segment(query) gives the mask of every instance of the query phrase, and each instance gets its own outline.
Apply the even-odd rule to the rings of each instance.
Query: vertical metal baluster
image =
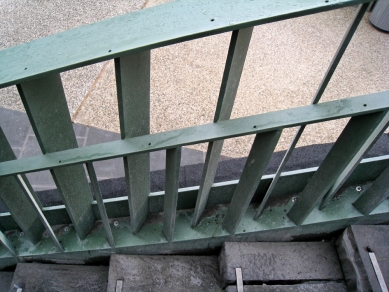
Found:
[[[233,31],[224,72],[217,105],[215,113],[214,122],[216,122],[229,119],[231,114],[239,84],[251,37],[253,29],[253,27],[249,28]],[[208,201],[209,193],[215,178],[218,163],[223,145],[223,140],[215,141],[209,143],[197,199],[191,225],[193,227],[197,225]]]
[[[58,240],[55,234],[47,220],[36,201],[35,201],[34,197],[31,192],[21,175],[17,175],[17,178],[19,183],[23,189],[28,199],[33,206],[39,217],[42,223],[57,247],[61,252],[65,252],[61,244]]]
[[[13,256],[19,261],[19,258],[12,244],[4,234],[4,233],[0,231],[0,241],[3,245],[12,255]]]
[[[118,101],[120,124],[121,138],[123,139],[150,134],[150,51],[146,51],[115,59],[115,66]],[[126,181],[128,193],[130,215],[133,235],[137,233],[146,219],[149,211],[148,202],[148,197],[150,193],[150,157],[149,153],[141,154],[124,157],[124,164]]]
[[[366,140],[364,144],[358,152],[350,161],[348,165],[345,169],[339,176],[333,185],[323,199],[319,208],[321,210],[325,208],[328,203],[338,191],[342,186],[358,165],[362,159],[364,154],[373,146],[375,141],[379,138],[388,127],[389,123],[389,113],[387,113],[380,123]]]
[[[234,234],[257,189],[263,174],[276,146],[282,131],[278,130],[279,131],[274,131],[257,134],[248,157],[240,179],[233,196],[227,212],[223,221],[223,225],[229,233]]]
[[[328,191],[342,173],[348,167],[350,162],[356,157],[358,153],[363,152],[366,146],[366,141],[370,139],[375,130],[380,124],[388,116],[387,111],[369,114],[352,117],[333,146],[328,154],[306,186],[296,202],[287,214],[290,219],[297,224],[301,224],[315,207],[319,204]]]
[[[389,198],[389,166],[381,174],[365,192],[353,203],[354,207],[360,211],[363,215],[368,215],[386,199]]]
[[[70,149],[78,147],[69,112],[61,78],[59,73],[54,74],[21,83],[17,87],[31,124],[43,154]],[[87,180],[85,171],[82,165],[75,165],[71,166],[61,167],[50,170],[59,192],[63,200],[74,227],[81,240],[84,239],[94,225],[95,219],[94,213],[92,207],[93,198]],[[60,159],[57,165],[61,165]]]
[[[367,2],[363,4],[359,5],[351,23],[344,36],[342,40],[320,85],[311,103],[312,104],[317,104],[322,96],[332,76],[344,53],[367,9],[369,4]],[[302,134],[305,129],[305,125],[298,127],[296,134],[291,144],[279,166],[276,173],[274,178],[271,183],[259,207],[258,208],[254,219],[258,219],[260,216],[266,204],[274,189],[283,170],[300,138]]]
[[[170,243],[173,239],[174,230],[176,215],[177,203],[178,197],[179,179],[180,169],[181,151],[181,147],[170,149],[166,149],[166,175],[165,184],[164,207],[163,228],[163,232]]]
[[[115,247],[114,241],[106,210],[105,206],[104,205],[103,199],[100,188],[98,184],[97,177],[92,162],[88,163],[86,163],[86,165],[89,176],[94,194],[95,196],[99,211],[103,224],[106,235],[106,237],[111,247]]]
[[[40,221],[37,211],[34,206],[26,197],[25,191],[21,187],[16,176],[0,177],[0,196],[4,204],[8,209],[14,219],[25,234],[33,243],[37,243],[42,238],[42,234],[44,231],[44,227]],[[0,126],[0,162],[2,162],[16,159],[16,157]],[[20,175],[24,179],[29,190],[31,186],[27,181],[25,175]],[[38,206],[39,212],[40,210],[40,206]]]

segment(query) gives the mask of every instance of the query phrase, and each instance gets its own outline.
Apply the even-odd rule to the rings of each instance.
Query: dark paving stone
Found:
[[[121,158],[117,158],[115,159],[106,160],[102,161],[98,161],[93,163],[95,170],[97,176],[100,181],[100,179],[104,179],[115,178],[124,177],[124,168],[123,159]]]
[[[31,135],[29,136],[28,137],[27,142],[25,146],[22,154],[20,158],[31,157],[33,156],[42,155],[42,152],[35,135]]]
[[[88,127],[83,125],[73,123],[73,127],[74,131],[76,137],[86,137]]]
[[[120,134],[112,132],[104,131],[93,127],[89,127],[89,130],[87,136],[86,146],[93,145],[101,143],[109,142],[113,141],[120,140]]]
[[[220,272],[223,278],[226,282],[231,283],[236,281],[236,268],[242,268],[243,281],[258,281],[262,282],[275,281],[285,281],[332,280],[342,280],[343,276],[335,248],[332,243],[328,242],[225,242],[219,257]]]
[[[14,274],[13,272],[0,272],[0,291],[4,291],[5,292],[10,290],[11,286],[11,284]]]
[[[44,291],[75,291],[79,292],[106,291],[108,276],[108,267],[102,266],[61,265],[19,263],[16,268],[12,283],[12,287],[15,284],[23,288],[23,292]]]
[[[25,138],[28,134],[30,129],[30,124],[26,114],[18,111],[8,110],[9,109],[0,108],[0,126],[3,130],[12,148],[13,147],[23,147],[24,142]]]
[[[244,285],[244,291],[247,292],[317,292],[321,291],[330,292],[348,292],[347,287],[344,282],[339,283],[335,282],[327,282],[323,283],[308,283],[292,285]],[[228,292],[237,292],[236,286],[228,286],[225,291]]]
[[[116,287],[116,283],[119,279],[123,280],[123,287],[122,292],[135,291],[139,292],[158,291],[162,292],[183,291],[197,291],[201,292],[214,291],[222,291],[218,269],[217,256],[143,256],[121,255],[111,255],[109,271],[108,292],[114,292]]]
[[[29,181],[34,188],[36,191],[35,187],[38,186],[42,189],[49,189],[56,188],[56,186],[51,174],[49,170],[45,170],[47,171],[42,171],[31,173],[27,173],[26,175]]]
[[[376,226],[370,225],[355,225],[347,228],[344,232],[338,239],[336,243],[337,248],[343,271],[349,291],[381,291],[378,281],[367,250],[368,245],[373,252],[374,252],[383,275],[387,286],[389,285],[389,225],[380,225]]]

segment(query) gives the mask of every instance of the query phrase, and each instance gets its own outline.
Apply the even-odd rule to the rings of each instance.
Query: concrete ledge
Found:
[[[104,266],[90,266],[68,265],[36,264],[19,263],[16,268],[12,282],[11,287],[15,285],[23,289],[23,292],[34,291],[75,291],[79,292],[100,291],[106,291],[108,276],[108,267]]]
[[[368,252],[367,247],[375,254],[379,266],[387,286],[389,283],[389,225],[376,226],[368,225],[353,225],[346,229],[336,242],[336,244],[344,275],[349,291],[381,291],[381,289]]]
[[[218,271],[217,256],[142,256],[120,255],[112,255],[110,262],[108,292],[115,292],[117,280],[123,280],[122,292],[133,291],[141,292],[152,291],[170,292],[175,291],[196,291],[200,292],[213,291],[222,291],[220,279]]]
[[[220,270],[222,277],[226,282],[231,283],[236,281],[235,268],[242,268],[243,281],[263,282],[274,281],[296,281],[319,280],[342,280],[343,276],[336,251],[332,243],[328,242],[244,242],[240,243],[234,242],[225,242],[222,249],[219,259]]]
[[[308,283],[292,285],[252,285],[254,286],[246,285],[244,287],[244,291],[247,292],[316,292],[320,291],[331,292],[347,292],[347,286],[342,282],[336,283],[338,282],[326,282],[324,283]],[[236,286],[228,286],[225,291],[228,292],[237,292]]]

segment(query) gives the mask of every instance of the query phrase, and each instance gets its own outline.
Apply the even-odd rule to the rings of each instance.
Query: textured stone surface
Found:
[[[236,281],[235,268],[241,268],[244,281],[265,281],[314,280],[343,280],[343,275],[335,249],[332,243],[328,242],[229,242],[225,242],[219,257],[220,272],[224,280],[230,283]]]
[[[292,285],[245,285],[243,290],[246,292],[317,292],[321,291],[330,292],[347,292],[347,286],[342,282],[339,283],[335,282],[328,282],[324,283],[308,283]],[[225,291],[228,292],[237,292],[236,286],[228,286]]]
[[[342,9],[258,26],[254,30],[231,118],[246,116],[309,104],[312,99],[341,40],[355,11],[355,6]],[[151,133],[159,132],[212,122],[214,114],[230,39],[230,32],[151,50]],[[323,96],[322,102],[375,92],[389,90],[389,49],[389,39],[387,35],[374,29],[368,21],[369,12],[363,19]],[[113,62],[109,62],[87,98],[81,107],[75,121],[118,132],[119,128],[114,70]],[[339,135],[347,120],[333,121],[307,126],[298,146],[333,142]],[[233,157],[243,157],[247,155],[252,143],[253,136],[225,140],[222,155]],[[276,152],[288,148],[296,130],[292,128],[283,130]],[[196,149],[205,151],[207,146],[205,143],[190,146]],[[149,0],[146,7],[165,2],[164,0]]]
[[[112,255],[110,262],[109,279],[107,292],[114,292],[117,280],[123,280],[123,288],[122,292],[135,291],[139,292],[154,291],[168,292],[177,291],[196,291],[200,292],[213,291],[222,291],[219,276],[218,265],[216,256],[142,256],[120,255]]]
[[[59,291],[75,291],[80,292],[105,291],[107,286],[108,274],[108,267],[102,266],[88,266],[66,265],[33,264],[32,264],[19,263],[16,268],[12,282],[12,288],[15,284],[23,288],[23,292],[31,292],[40,291],[44,292]]]
[[[381,291],[380,287],[367,250],[368,245],[375,254],[379,265],[387,285],[389,285],[389,225],[381,225],[377,226],[367,225],[355,225],[347,228],[336,242],[336,244],[344,275],[349,291]]]
[[[4,291],[5,292],[10,290],[10,288],[14,273],[12,272],[0,272],[0,291]]]

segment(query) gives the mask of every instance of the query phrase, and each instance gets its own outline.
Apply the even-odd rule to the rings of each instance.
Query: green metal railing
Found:
[[[314,1],[308,0],[295,2],[285,1],[186,1],[182,0],[124,15],[54,35],[0,51],[0,88],[16,85],[43,155],[20,159],[16,158],[4,134],[0,130],[0,196],[10,213],[0,213],[1,240],[0,261],[3,267],[18,260],[41,259],[65,259],[84,260],[106,256],[114,252],[143,254],[178,253],[218,247],[224,240],[289,240],[307,234],[320,234],[339,230],[353,223],[380,223],[389,220],[388,187],[389,156],[361,160],[364,155],[389,125],[389,92],[385,92],[321,103],[320,99],[369,4],[363,0]],[[254,26],[339,8],[359,4],[355,15],[310,105],[230,120],[231,113]],[[150,135],[150,51],[155,48],[228,31],[233,31],[213,123]],[[114,58],[119,109],[121,140],[79,148],[74,133],[59,72]],[[320,167],[288,172],[282,171],[307,124],[352,117]],[[224,139],[251,134],[256,135],[240,180],[213,184]],[[92,162],[123,156],[128,197],[103,200]],[[204,142],[209,143],[200,187],[178,189],[181,147]],[[65,206],[42,207],[25,174],[50,169]],[[166,150],[166,177],[165,192],[150,193],[150,151]],[[297,126],[298,130],[275,175],[263,175],[283,129]],[[331,200],[343,185],[374,181],[371,187],[361,194],[350,188],[343,189],[339,200]],[[271,198],[284,198],[284,203],[271,204]],[[87,170],[95,200],[88,183],[84,165]],[[17,230],[22,230],[26,236],[19,237]]]

